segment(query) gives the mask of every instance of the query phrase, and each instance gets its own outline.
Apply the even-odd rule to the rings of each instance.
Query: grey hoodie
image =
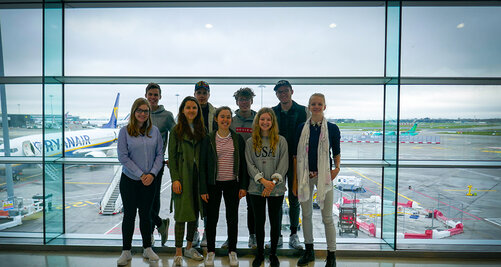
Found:
[[[163,142],[163,153],[165,154],[167,143],[168,138],[168,133],[175,125],[176,124],[172,113],[166,110],[165,109],[163,105],[159,105],[157,109],[151,113],[151,117],[153,125],[157,127],[159,130],[161,134]]]
[[[253,142],[252,138],[248,139],[246,143],[245,156],[247,163],[248,172],[250,176],[249,181],[248,193],[254,195],[260,195],[265,187],[257,181],[262,178],[269,180],[273,178],[278,178],[279,181],[269,196],[283,196],[286,190],[285,178],[288,168],[288,148],[286,139],[282,136],[279,136],[279,143],[275,152],[276,153],[271,153],[270,142],[268,137],[262,137],[262,149],[260,152],[256,152],[253,147]]]
[[[235,115],[232,119],[232,122],[230,128],[232,129],[243,137],[244,141],[248,140],[252,135],[252,125],[256,112],[253,110],[251,110],[251,116],[247,118],[242,117],[239,110],[235,110]]]

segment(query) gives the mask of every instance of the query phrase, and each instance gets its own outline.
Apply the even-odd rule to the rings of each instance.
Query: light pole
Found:
[[[257,87],[261,88],[261,109],[263,106],[263,88],[267,87],[266,86],[262,84]]]

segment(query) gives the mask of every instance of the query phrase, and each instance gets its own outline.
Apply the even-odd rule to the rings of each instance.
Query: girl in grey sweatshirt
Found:
[[[260,266],[264,259],[264,238],[265,234],[264,230],[266,215],[266,204],[268,207],[268,212],[270,223],[270,230],[271,248],[269,258],[271,267],[278,267],[280,264],[276,254],[277,245],[280,232],[280,218],[281,214],[280,209],[283,202],[284,195],[286,188],[284,181],[288,168],[288,146],[285,138],[279,135],[277,119],[272,109],[268,108],[262,108],[255,117],[253,124],[252,137],[247,140],[245,153],[246,155],[247,166],[250,177],[248,192],[253,207],[257,244],[257,252],[254,260],[252,266]]]

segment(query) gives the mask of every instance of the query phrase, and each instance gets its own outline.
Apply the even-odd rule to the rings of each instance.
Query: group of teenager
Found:
[[[263,107],[257,112],[250,109],[255,95],[251,88],[241,88],[233,94],[239,109],[234,112],[227,106],[215,108],[209,103],[210,89],[208,82],[200,81],[195,86],[194,96],[186,96],[180,104],[176,122],[172,114],[159,104],[161,90],[159,84],[151,83],[146,87],[145,98],[137,98],[131,108],[129,123],[120,130],[118,138],[118,158],[123,167],[120,186],[124,215],[122,225],[123,249],[117,265],[125,265],[132,259],[131,246],[136,214],[138,210],[140,230],[143,244],[143,257],[155,262],[160,258],[151,248],[155,227],[160,235],[162,246],[166,242],[170,220],[159,218],[161,184],[164,166],[168,167],[172,183],[170,212],[174,211],[175,252],[174,266],[182,266],[183,257],[201,261],[205,259],[196,248],[199,242],[198,223],[201,217],[205,228],[201,245],[207,247],[205,266],[214,266],[216,230],[221,202],[224,198],[227,229],[227,239],[222,246],[227,248],[230,266],[238,266],[237,248],[239,199],[246,197],[249,238],[248,245],[256,251],[252,266],[261,266],[265,260],[265,237],[266,205],[270,225],[269,262],[272,267],[281,266],[276,253],[282,242],[281,231],[284,195],[288,189],[290,229],[289,245],[293,248],[303,250],[297,234],[301,208],[305,250],[296,265],[304,266],[315,260],[312,218],[314,186],[317,190],[316,200],[320,207],[328,250],[326,266],[336,266],[336,234],[332,215],[333,198],[332,181],[340,172],[340,131],[336,125],[327,121],[323,114],[326,107],[324,94],[316,93],[310,96],[307,108],[292,100],[293,88],[287,80],[281,80],[273,88],[280,103],[272,108]],[[168,161],[163,160],[167,147]],[[185,233],[187,242],[183,253]]]

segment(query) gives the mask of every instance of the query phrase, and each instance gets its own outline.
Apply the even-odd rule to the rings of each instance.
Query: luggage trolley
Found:
[[[356,205],[357,201],[357,193],[364,193],[366,192],[361,183],[361,179],[357,177],[351,176],[345,176],[343,177],[338,177],[335,182],[335,185],[338,190],[342,192],[349,192],[353,193],[354,197],[352,204],[342,205],[340,206],[339,211],[338,231],[340,236],[346,233],[351,233],[358,237],[358,230],[356,222],[357,214],[357,209]]]

